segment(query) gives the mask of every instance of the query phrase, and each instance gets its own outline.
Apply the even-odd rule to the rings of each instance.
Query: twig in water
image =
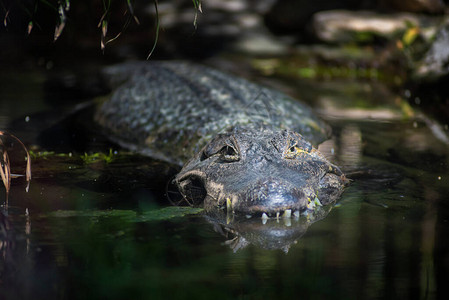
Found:
[[[30,184],[31,178],[31,160],[30,155],[27,149],[23,143],[15,136],[9,133],[0,130],[0,175],[6,190],[6,204],[7,204],[11,183],[11,169],[9,156],[7,150],[7,146],[5,145],[5,141],[10,138],[19,143],[24,150],[26,154],[26,160],[27,162],[25,174],[27,183],[26,190],[28,192]]]

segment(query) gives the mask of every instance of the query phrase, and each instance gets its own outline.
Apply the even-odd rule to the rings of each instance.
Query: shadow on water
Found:
[[[179,169],[175,167],[127,152],[106,141],[87,120],[86,114],[74,114],[55,127],[49,126],[50,120],[61,119],[62,113],[34,115],[11,124],[9,129],[29,143],[41,145],[39,149],[33,146],[33,179],[29,193],[24,192],[25,180],[17,179],[11,187],[9,208],[3,207],[0,217],[0,292],[7,299],[63,299],[80,298],[84,299],[186,298],[290,298],[299,296],[318,299],[379,298],[444,298],[449,268],[449,166],[449,149],[419,117],[403,120],[394,113],[373,118],[339,114],[342,110],[328,108],[333,98],[311,86],[305,93],[327,107],[323,114],[334,129],[334,138],[319,148],[348,173],[352,181],[337,205],[316,215],[289,220],[233,219],[221,214],[205,214],[187,207],[181,208],[169,207],[166,195],[166,184]],[[354,97],[352,105],[360,98],[352,93],[353,81],[347,84],[339,83],[341,90],[333,91],[335,97]],[[51,139],[36,139],[36,133],[42,133]],[[369,107],[368,112],[386,112]],[[370,90],[361,95],[369,98]]]

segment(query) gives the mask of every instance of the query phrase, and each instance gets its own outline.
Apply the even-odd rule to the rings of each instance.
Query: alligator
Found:
[[[315,147],[330,136],[330,128],[313,113],[310,107],[281,92],[199,64],[176,61],[154,61],[149,62],[130,62],[108,67],[103,72],[104,79],[113,91],[109,98],[98,106],[95,115],[96,121],[113,141],[126,148],[162,160],[179,165],[182,169],[173,179],[181,195],[191,205],[202,206],[207,210],[218,209],[234,215],[257,216],[264,218],[297,217],[318,207],[335,203],[348,181],[338,166],[329,162]]]

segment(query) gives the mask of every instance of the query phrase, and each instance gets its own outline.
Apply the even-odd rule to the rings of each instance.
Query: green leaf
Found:
[[[402,37],[402,41],[405,46],[410,46],[416,39],[419,36],[420,32],[419,28],[417,27],[413,27],[408,29],[407,30]]]

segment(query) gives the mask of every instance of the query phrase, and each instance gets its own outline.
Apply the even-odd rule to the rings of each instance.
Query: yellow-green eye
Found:
[[[297,146],[291,146],[285,151],[284,156],[286,158],[295,158],[297,156],[298,150],[297,152],[298,148]]]
[[[307,153],[307,151],[303,149],[302,149],[296,145],[295,145],[288,147],[284,154],[284,157],[288,159],[293,159],[297,157],[303,153]]]

